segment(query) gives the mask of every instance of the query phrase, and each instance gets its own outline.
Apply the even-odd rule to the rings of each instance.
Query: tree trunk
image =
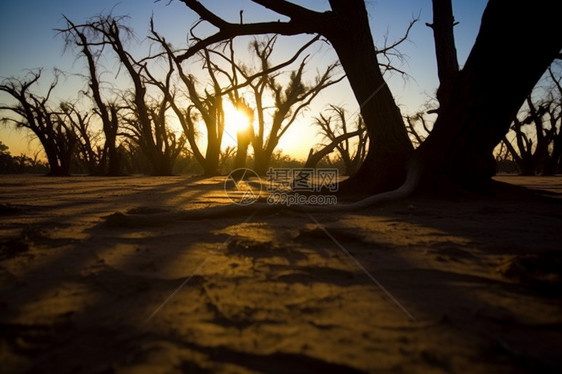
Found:
[[[53,149],[49,146],[44,144],[43,146],[46,154],[49,166],[49,171],[47,175],[50,176],[69,176],[70,174],[68,169],[65,169],[61,163],[57,151]]]
[[[538,0],[531,2],[508,2],[500,0],[490,0],[484,14],[479,35],[463,70],[457,74],[452,85],[450,96],[441,108],[432,133],[416,152],[408,164],[408,179],[405,170],[413,151],[403,120],[391,94],[383,79],[379,68],[364,0],[329,0],[331,11],[316,13],[285,1],[267,0],[252,0],[290,18],[289,22],[268,22],[249,25],[234,25],[216,17],[195,0],[183,1],[220,30],[216,34],[198,42],[177,58],[183,60],[208,45],[240,35],[275,33],[290,35],[305,33],[319,33],[328,39],[338,56],[360,107],[370,138],[368,156],[358,172],[341,185],[342,192],[359,190],[372,193],[398,189],[378,198],[369,199],[356,206],[364,206],[380,199],[396,198],[411,192],[425,172],[431,177],[442,174],[465,187],[477,190],[489,183],[494,170],[492,151],[508,130],[509,125],[526,97],[561,48],[562,35],[559,31],[559,13],[554,2],[547,0]]]
[[[435,46],[438,76],[440,83],[439,88],[436,93],[437,99],[441,105],[444,105],[448,98],[452,96],[453,85],[459,70],[453,30],[455,23],[453,13],[451,0],[432,0],[433,10],[433,24],[426,24],[433,29]]]
[[[271,154],[266,150],[262,150],[254,147],[254,170],[257,174],[261,176],[265,176],[270,166],[271,160]]]
[[[114,138],[109,144],[108,149],[107,176],[118,176],[122,174],[121,167],[121,159],[120,154],[116,146]]]
[[[216,138],[208,137],[208,142],[203,167],[205,176],[215,176],[218,174],[220,151],[220,146]]]
[[[233,169],[245,168],[246,164],[247,154],[248,150],[249,142],[245,143],[241,143],[239,138],[234,162]]]
[[[549,176],[553,175],[561,171],[560,167],[562,162],[562,129],[560,129],[558,133],[554,135],[552,152],[550,157],[545,164],[545,167],[542,175]]]
[[[254,138],[254,130],[252,125],[253,119],[253,112],[250,112],[250,110],[247,110],[248,116],[250,118],[248,126],[244,129],[237,132],[237,147],[236,154],[234,162],[233,169],[245,168],[248,150],[250,144]]]
[[[164,155],[163,154],[160,154],[156,155],[156,159],[153,161],[154,167],[153,175],[156,176],[169,176],[173,175],[173,161]]]
[[[316,152],[311,148],[307,159],[305,163],[304,168],[314,168],[322,158],[333,152],[333,151],[342,141],[346,140],[355,136],[360,136],[363,130],[357,130],[350,133],[345,133],[339,136],[334,139],[332,139],[331,143],[323,147],[323,148]]]
[[[330,0],[334,19],[322,33],[332,44],[336,52],[360,107],[370,138],[368,154],[358,172],[341,185],[341,192],[361,192],[374,193],[394,189],[405,180],[406,163],[413,150],[401,115],[390,90],[386,84],[380,71],[364,2],[358,1]]]
[[[454,85],[451,97],[441,109],[431,134],[418,149],[415,156],[419,166],[427,169],[429,178],[440,173],[467,190],[482,191],[489,186],[495,167],[492,151],[508,130],[509,126],[525,99],[562,47],[562,38],[558,28],[558,15],[553,4],[546,0],[529,3],[517,2],[507,4],[501,1],[491,0],[485,10],[477,39],[464,67],[459,73]]]

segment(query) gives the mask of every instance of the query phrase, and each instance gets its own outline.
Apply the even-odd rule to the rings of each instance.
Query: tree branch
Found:
[[[269,22],[238,25],[240,24],[228,24],[228,26],[221,29],[216,33],[204,39],[197,42],[184,53],[176,57],[179,62],[184,61],[199,51],[213,44],[239,36],[271,34],[294,35],[305,33],[315,33],[314,29],[303,24],[298,24],[291,21],[287,23],[283,22]]]
[[[193,0],[179,0],[182,2],[199,15],[201,19],[203,19],[220,29],[227,27],[231,24],[219,17],[202,5],[199,1]]]
[[[301,20],[310,19],[312,17],[322,16],[322,13],[316,12],[284,0],[252,0],[253,2],[258,4],[277,13],[284,15],[292,19],[303,19]]]
[[[313,18],[323,17],[325,14],[312,11],[286,1],[278,0],[251,0],[261,5],[278,13],[289,16],[291,20],[287,22],[267,22],[243,24],[237,24],[228,22],[211,12],[198,1],[194,0],[179,0],[191,9],[195,11],[202,19],[210,23],[219,29],[218,32],[204,39],[197,39],[196,43],[188,48],[186,52],[176,57],[179,62],[184,61],[199,51],[213,44],[239,36],[252,35],[274,34],[287,35],[295,35],[305,33],[317,33],[317,28],[313,26],[315,22]]]

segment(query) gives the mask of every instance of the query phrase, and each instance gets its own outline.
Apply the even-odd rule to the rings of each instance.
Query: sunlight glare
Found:
[[[230,102],[225,102],[223,107],[224,111],[225,119],[225,132],[228,132],[235,139],[237,133],[245,130],[249,125],[249,120],[248,116],[243,113],[235,108]]]
[[[229,147],[237,147],[237,134],[247,129],[250,124],[250,120],[247,115],[240,111],[229,101],[225,101],[223,104],[224,116],[225,116],[224,127],[224,131],[222,145],[222,149]]]

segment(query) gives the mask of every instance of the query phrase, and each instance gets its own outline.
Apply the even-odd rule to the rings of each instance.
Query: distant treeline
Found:
[[[48,163],[39,158],[38,153],[31,157],[24,154],[17,156],[13,156],[9,150],[9,147],[0,141],[0,174],[48,174],[50,169]],[[122,169],[120,169],[120,175],[130,175],[139,174],[150,175],[150,169],[141,151],[121,148],[122,156]],[[173,175],[199,175],[203,173],[203,169],[199,163],[187,152],[182,153],[184,154],[179,155],[174,165]],[[303,162],[293,158],[278,151],[273,156],[271,163],[271,167],[278,168],[298,168],[303,166]],[[219,174],[227,174],[232,170],[235,159],[233,148],[227,148],[221,155],[219,170]],[[319,167],[330,167],[337,168],[342,176],[345,172],[345,163],[341,160],[337,160],[332,163],[328,157],[316,164]],[[78,162],[72,162],[70,170],[73,175],[83,175],[88,174],[88,169],[82,164]],[[248,159],[252,162],[252,156]]]

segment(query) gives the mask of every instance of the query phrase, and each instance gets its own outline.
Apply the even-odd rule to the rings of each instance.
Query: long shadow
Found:
[[[561,265],[562,253],[562,233],[559,229],[562,217],[556,212],[557,208],[542,210],[533,204],[545,204],[540,201],[532,201],[526,205],[514,200],[485,199],[477,204],[472,200],[457,202],[418,198],[413,198],[406,201],[387,205],[374,212],[356,214],[363,217],[385,217],[385,227],[390,228],[394,222],[405,228],[409,225],[418,225],[445,237],[443,245],[421,245],[406,247],[390,242],[388,234],[383,241],[369,239],[363,244],[346,240],[345,235],[341,240],[359,261],[376,274],[380,281],[416,316],[438,322],[444,328],[452,330],[459,340],[470,342],[477,338],[482,349],[494,349],[486,356],[490,363],[509,362],[523,370],[560,370],[562,362],[555,352],[561,348],[560,342],[562,321],[558,318],[544,324],[544,329],[539,325],[533,331],[533,322],[525,322],[526,312],[521,313],[520,308],[508,309],[515,303],[528,301],[537,305],[536,313],[541,313],[541,306],[550,306],[550,320],[556,308],[562,312],[560,289],[562,285],[560,266],[545,275],[556,277],[554,285],[549,277],[545,286],[520,281],[525,276],[535,279],[533,271],[540,273],[546,268],[553,270],[552,260]],[[500,258],[513,256],[538,258],[544,261],[528,261],[532,265],[526,270],[519,261],[509,270],[516,273],[515,277],[506,278],[496,266]],[[459,274],[455,262],[472,263],[474,267],[481,267],[481,275]],[[474,291],[480,289],[497,298],[479,299]],[[441,269],[430,269],[420,258],[428,263],[443,262]],[[463,238],[465,243],[446,242],[448,237]],[[498,239],[494,237],[494,230],[502,231]],[[408,235],[408,231],[400,231],[394,236]],[[377,233],[376,219],[373,228],[373,236]],[[513,240],[504,240],[510,234],[514,235]],[[526,341],[521,341],[521,336],[526,336]],[[520,216],[513,220],[512,214]]]
[[[165,279],[132,275],[106,266],[103,262],[96,264],[90,253],[84,249],[101,234],[113,236],[113,244],[146,244],[146,239],[131,239],[128,235],[147,228],[112,231],[100,226],[96,226],[85,231],[89,237],[73,242],[60,239],[50,239],[48,235],[36,237],[29,245],[34,246],[37,251],[53,250],[51,258],[31,270],[23,281],[23,285],[16,279],[4,285],[1,291],[1,299],[8,307],[1,312],[3,331],[7,332],[4,337],[11,348],[18,354],[35,358],[30,372],[43,372],[52,369],[59,372],[89,371],[88,364],[95,368],[99,360],[113,362],[119,361],[120,346],[135,346],[131,341],[147,333],[138,327],[142,315],[147,316],[158,300],[141,301],[143,297],[152,291],[160,295],[165,295],[174,290],[181,279]],[[27,306],[40,307],[42,299],[48,305],[48,298],[64,291],[68,282],[94,288],[89,291],[91,299],[82,304],[68,305],[64,312],[43,316],[48,319],[43,325],[34,321],[24,322],[14,322]],[[278,360],[291,359],[294,365],[334,372],[347,370],[346,366],[328,363],[310,357],[280,353],[267,356],[255,355],[223,348],[217,348],[223,352],[212,356],[237,361],[249,358],[253,360],[249,367],[264,367],[275,364],[292,365]],[[217,245],[225,242],[225,234],[210,234],[210,230],[219,231],[239,223],[239,219],[229,219],[207,224],[206,231],[194,233],[195,235]],[[329,268],[325,270],[300,268],[305,273],[320,270],[320,274],[314,274],[312,280],[328,282],[334,277],[350,275]],[[129,312],[120,311],[120,318],[107,318],[108,308],[132,301]],[[160,263],[163,267],[175,261],[174,250],[177,256],[186,250],[182,247],[168,251],[169,256]],[[53,221],[50,214],[37,224],[38,229],[61,224]],[[251,253],[239,251],[246,248],[231,246],[229,250],[231,255],[249,257]],[[190,288],[200,288],[202,277],[196,276],[190,279]],[[181,182],[167,186],[169,198],[175,198],[174,190]],[[32,218],[37,211],[18,211],[10,212],[17,216],[21,213]],[[74,214],[63,217],[67,223],[80,218],[80,212]],[[295,278],[286,277],[278,282],[296,283],[301,281]],[[119,196],[113,201],[117,207],[121,199],[127,200],[127,196]],[[100,350],[104,351],[97,358],[85,359]],[[128,313],[138,322],[126,322]],[[76,358],[82,356],[82,363],[78,363],[68,356]],[[161,229],[157,227],[148,231],[157,234]],[[86,207],[83,201],[71,206]],[[96,211],[104,211],[108,207],[102,206]],[[56,205],[63,210],[69,205]],[[154,236],[154,241],[166,238]],[[90,350],[86,348],[90,343],[94,348]],[[185,223],[177,223],[181,226],[191,226]],[[81,196],[77,190],[74,196]]]
[[[123,361],[124,352],[130,355],[144,350],[140,344],[155,340],[163,340],[205,355],[213,361],[233,364],[252,370],[266,372],[357,372],[356,366],[328,362],[308,355],[282,352],[261,355],[222,345],[207,347],[191,341],[189,335],[168,333],[158,334],[153,331],[164,323],[175,323],[167,320],[147,329],[142,324],[143,316],[147,316],[158,303],[157,297],[169,295],[184,278],[166,279],[129,274],[102,263],[92,265],[92,256],[80,250],[90,242],[97,245],[106,236],[111,236],[113,245],[132,244],[154,249],[166,242],[159,226],[113,230],[98,226],[86,228],[87,238],[76,242],[49,242],[42,238],[45,247],[53,246],[59,256],[37,268],[22,282],[37,281],[30,285],[17,284],[22,280],[11,280],[0,289],[0,301],[6,308],[0,312],[3,337],[16,354],[35,358],[30,372],[99,372]],[[484,277],[422,267],[409,260],[408,249],[398,249],[389,242],[366,240],[351,228],[342,227],[328,215],[320,218],[331,222],[327,228],[371,272],[416,315],[424,316],[421,322],[410,324],[405,320],[400,326],[422,334],[445,330],[460,341],[467,341],[468,347],[492,352],[475,352],[475,357],[482,357],[492,365],[518,365],[524,370],[554,369],[562,367],[559,361],[546,362],[542,357],[536,358],[530,353],[517,351],[504,341],[511,334],[495,324],[490,325],[488,316],[500,316],[503,323],[514,323],[510,329],[518,332],[527,330],[508,310],[497,311],[494,305],[474,298],[468,291],[472,287],[498,289],[508,293],[528,293],[516,285]],[[500,242],[486,243],[485,223],[477,219],[468,227],[451,224],[451,217],[436,216],[430,201],[411,200],[405,203],[386,207],[382,213],[387,219],[427,226],[455,236],[466,238],[487,250],[504,253]],[[42,324],[12,323],[20,308],[62,290],[67,282],[92,285],[92,299]],[[271,265],[294,272],[276,278],[277,282],[290,285],[320,282],[348,286],[369,284],[369,280],[360,273],[319,266],[303,266],[298,264],[299,257],[289,253],[296,261],[285,265]],[[229,236],[223,230],[241,223],[242,219],[228,218],[199,223],[177,222],[171,224],[174,236],[188,235],[190,242],[194,239],[219,246],[226,242]],[[332,253],[339,250],[329,238],[316,231],[299,230],[300,234],[292,239],[295,244],[320,252],[332,247]],[[269,247],[250,246],[239,243],[223,248],[226,254],[262,261],[274,256],[282,256],[284,252],[266,253]],[[440,357],[435,347],[429,347],[420,357],[422,367],[445,369],[452,367],[452,358]],[[157,200],[139,201],[138,207],[153,206],[174,199],[183,182],[178,181],[163,188],[154,186],[154,191],[162,191]],[[468,206],[458,210],[456,219],[463,214],[480,216],[503,215],[511,212],[511,204],[498,212],[495,204],[490,203],[490,208],[482,210]],[[177,244],[167,250],[159,266],[165,269],[190,247]],[[195,298],[209,279],[202,275],[196,275],[190,281],[188,295]],[[286,218],[282,215],[257,218],[277,234],[281,225],[277,220]],[[452,252],[450,248],[433,248],[435,255],[468,256],[464,247]],[[205,367],[187,358],[177,366],[185,370],[206,371]],[[129,197],[122,195],[90,214],[108,210],[111,205],[118,206]],[[307,221],[306,217],[292,217],[292,225],[299,225]],[[187,204],[193,196],[202,197],[209,191],[202,189],[186,199]],[[66,222],[80,219],[81,212],[77,211],[74,216],[65,217]],[[428,316],[434,316],[435,327],[427,329]],[[131,234],[149,232],[149,237],[131,238]],[[21,296],[22,287],[33,287]],[[73,266],[71,270],[61,268],[64,264]],[[549,242],[560,237],[555,232]],[[415,277],[416,285],[409,281],[409,277]],[[81,273],[85,269],[90,269],[91,273]],[[50,223],[48,216],[42,224]],[[285,235],[278,235],[280,242]],[[190,308],[188,314],[196,311]]]

